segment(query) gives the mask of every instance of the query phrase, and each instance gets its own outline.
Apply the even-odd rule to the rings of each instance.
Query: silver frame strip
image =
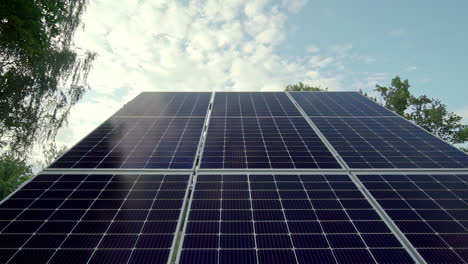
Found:
[[[215,98],[216,94],[213,91],[211,99],[208,106],[207,114],[205,120],[204,126],[200,137],[199,144],[196,155],[194,165],[194,172],[196,172],[200,167],[204,151],[204,148],[208,132],[210,120],[211,120],[211,116]],[[198,165],[197,163],[198,160]]]
[[[180,219],[183,221],[183,226],[179,247],[177,250],[175,263],[179,263],[180,262],[181,254],[183,249],[183,245],[185,238],[188,220],[189,219],[190,211],[195,191],[195,186],[197,182],[197,173],[195,172],[193,176],[193,181],[190,185],[191,190],[191,194],[188,201],[187,208],[187,212],[184,219]]]
[[[167,263],[168,264],[174,263],[172,261],[172,256],[174,253],[175,248],[178,235],[180,228],[180,227],[183,223],[185,226],[185,219],[181,219],[183,218],[185,206],[187,201],[189,192],[192,188],[192,184],[195,173],[191,173],[188,181],[186,191],[183,202],[182,207],[180,210],[179,220],[178,218],[177,222],[176,231],[175,231],[173,240],[171,246]],[[181,254],[178,251],[177,254]]]
[[[336,150],[307,115],[301,107],[287,91],[286,93],[293,103],[303,115],[303,116],[311,126],[316,133],[329,149],[335,156],[340,164],[346,171],[346,173],[361,192],[364,196],[370,203],[386,225],[400,242],[402,246],[408,253],[416,263],[421,263],[426,264],[426,261],[424,259],[406,237],[403,233],[385,212],[383,209],[355,175]]]

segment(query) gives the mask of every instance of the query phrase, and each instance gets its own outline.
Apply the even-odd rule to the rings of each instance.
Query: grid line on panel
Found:
[[[414,168],[440,169],[445,168],[468,168],[468,156],[459,150],[453,147],[420,128],[401,118],[310,118],[323,133],[327,139],[334,147],[351,169],[363,169],[370,168],[374,169],[399,168],[411,169]]]
[[[251,215],[252,219],[254,219],[254,215],[252,197],[251,193],[252,191],[251,186],[250,175],[248,175],[248,185],[249,199]],[[252,227],[253,235],[254,237],[258,235],[257,234],[255,224],[253,224]],[[254,249],[257,250],[258,250],[257,240],[255,238],[254,240]],[[258,254],[255,254],[256,263],[257,262],[259,262]],[[219,234],[223,233],[222,232],[221,227],[221,223],[220,226],[220,230]]]
[[[436,263],[442,261],[457,263],[468,263],[468,246],[465,242],[468,238],[468,175],[452,173],[442,174],[429,174],[361,174],[357,175],[373,196],[381,205],[428,263]]]
[[[317,116],[321,117],[328,116],[396,116],[396,114],[373,101],[367,99],[362,95],[356,92],[326,93],[328,92],[290,92],[292,96],[303,109],[308,116]]]
[[[62,175],[54,181],[54,184],[52,184],[39,195],[28,207],[24,209],[22,213],[18,215],[15,219],[8,224],[9,225],[18,219],[26,210],[30,209],[30,206],[42,197],[46,192],[50,190],[50,186],[51,187],[57,183],[63,176],[64,175]],[[12,261],[15,257],[28,243],[36,234],[37,233],[33,233],[20,247],[16,251],[7,261],[6,263],[8,263]],[[73,192],[77,190],[82,183],[81,181],[78,186],[64,199],[63,200],[57,208],[60,208],[67,200],[72,194]],[[39,226],[37,230],[41,229],[45,224],[49,221],[53,214],[50,214],[40,226]],[[7,225],[0,233],[1,233],[9,227]],[[53,257],[52,255],[51,258]]]
[[[413,260],[419,263],[426,263],[422,257],[404,236],[400,229],[396,226],[390,218],[380,206],[374,198],[368,192],[364,187],[361,182],[353,173],[353,169],[350,168],[342,158],[338,152],[334,147],[328,140],[321,131],[304,111],[302,108],[291,95],[290,93],[287,93],[288,96],[298,109],[310,125],[339,162],[342,167],[346,170],[349,176],[354,183],[366,198],[391,231],[409,254]]]
[[[294,254],[295,261],[298,262],[298,258],[295,249],[295,244],[292,238],[292,234],[289,225],[286,224],[286,231],[287,231],[290,242],[291,243]],[[285,213],[285,207],[281,198],[279,201],[281,208],[281,212],[283,216],[284,220],[288,219]],[[276,180],[275,179],[274,183],[276,191],[278,195],[279,198],[280,196],[280,194]],[[248,179],[249,181],[249,185],[250,183],[250,179]],[[253,218],[254,220],[255,222],[255,218]]]
[[[50,167],[54,169],[63,169],[67,168],[82,169],[193,169],[197,149],[205,120],[204,118],[182,118],[126,119],[118,118],[109,120],[95,130],[59,159]]]
[[[313,175],[231,174],[202,174],[197,176],[190,204],[189,214],[186,223],[181,254],[179,258],[179,263],[224,263],[228,255],[231,261],[247,263],[309,263],[313,259],[320,263],[330,262],[357,261],[374,263],[384,261],[388,252],[393,254],[391,261],[413,263],[412,260],[380,218],[374,212],[372,207],[366,200],[348,175],[327,175],[317,174]],[[367,241],[373,242],[373,246],[367,249]],[[360,225],[353,225],[349,222],[356,222]],[[342,213],[349,210],[350,214]]]
[[[321,234],[323,234],[325,238],[328,248],[332,248],[329,240],[324,230],[325,230],[322,223],[320,219],[318,221],[319,227],[320,225]],[[310,196],[308,192],[307,194],[307,198],[311,207],[315,214],[316,214],[316,210],[315,207],[314,207]],[[338,263],[338,261],[335,255],[332,251],[333,260],[337,263]],[[306,189],[304,183],[300,177],[300,182],[302,186],[302,188]]]
[[[213,103],[212,117],[230,117],[241,116],[245,117],[258,116],[274,117],[287,116],[300,116],[300,114],[283,92],[217,92],[216,97]]]
[[[340,168],[339,164],[307,122],[302,118],[233,118],[211,117],[204,148],[200,169],[324,169],[336,169]],[[259,142],[261,138],[265,139]]]
[[[132,249],[125,240],[135,238],[138,230],[131,230],[136,224],[141,223],[140,238],[142,229],[146,238],[154,235],[154,241],[161,241],[166,246],[156,245],[152,247],[139,246],[133,253],[122,257],[119,261],[130,259],[133,264],[144,258],[160,261],[166,260],[174,243],[174,231],[179,223],[175,217],[165,217],[171,214],[180,214],[180,207],[187,193],[189,175],[172,174],[164,175],[146,174],[119,174],[109,175],[87,174],[39,174],[14,195],[0,205],[0,226],[8,225],[0,232],[0,248],[4,251],[10,247],[14,253],[11,257],[11,263],[21,262],[25,257],[33,257],[36,251],[44,252],[42,263],[54,263],[62,261],[72,250],[90,253],[80,255],[81,263],[88,261],[93,263],[102,261],[107,253],[112,254],[117,251],[130,253]],[[147,222],[141,216],[148,216],[151,211],[151,219]],[[100,253],[98,257],[92,258],[96,249]],[[21,212],[14,208],[23,208]],[[13,219],[11,213],[16,214]]]
[[[206,112],[206,106],[210,100],[211,93],[207,92],[185,92],[181,93],[173,92],[143,92],[134,99],[129,102],[112,116],[205,116]]]

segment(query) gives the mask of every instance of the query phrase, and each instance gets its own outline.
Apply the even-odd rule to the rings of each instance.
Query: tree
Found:
[[[25,157],[33,145],[40,142],[46,146],[54,140],[58,129],[65,124],[71,108],[78,102],[89,87],[86,81],[92,63],[96,56],[93,52],[80,50],[74,46],[73,41],[74,34],[81,24],[80,20],[88,0],[1,0],[0,5],[0,147],[6,152],[17,157]]]
[[[57,158],[68,150],[68,148],[65,144],[60,147],[58,149],[55,143],[52,143],[50,147],[46,149],[43,150],[43,152],[44,160],[38,164],[43,169],[47,167],[52,164],[55,160]]]
[[[291,84],[286,86],[285,91],[328,91],[328,88],[322,88],[319,86],[311,86],[300,82],[297,84]]]
[[[30,178],[32,169],[23,161],[10,155],[5,155],[0,158],[0,199],[2,199],[17,188],[22,183]]]
[[[398,114],[403,116],[405,111],[408,107],[410,103],[411,97],[409,90],[410,86],[408,80],[402,81],[398,75],[393,80],[392,78],[391,86],[387,87],[376,85],[375,91],[379,92],[383,100],[383,105],[391,110],[395,111]]]
[[[377,85],[375,91],[380,93],[381,104],[394,111],[398,114],[412,121],[421,127],[444,140],[453,144],[461,144],[468,141],[468,126],[461,123],[462,117],[448,111],[445,104],[441,103],[441,101],[424,95],[417,97],[411,94],[409,90],[410,86],[408,80],[402,81],[400,77],[396,76],[388,87]]]

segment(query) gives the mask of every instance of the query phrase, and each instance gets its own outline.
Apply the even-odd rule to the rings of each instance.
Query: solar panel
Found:
[[[212,93],[206,92],[145,92],[139,94],[137,97],[122,107],[114,116],[199,116],[204,117],[206,114]]]
[[[415,263],[369,203],[347,175],[197,175],[182,241],[182,249],[179,263],[352,263]]]
[[[111,118],[82,140],[63,156],[54,163],[51,168],[149,168],[157,169],[161,168],[182,169],[192,169],[204,123],[204,118]]]
[[[291,94],[308,116],[396,116],[396,114],[385,108],[373,101],[356,92],[292,92]]]
[[[281,92],[217,92],[215,95],[211,116],[223,117],[244,116],[301,116],[298,110],[285,93]]]
[[[450,174],[388,174],[357,175],[361,181],[408,239],[428,263],[468,263],[468,174]]]
[[[201,168],[218,169],[274,168],[279,169],[316,168],[341,168],[336,160],[306,121],[302,118],[211,118],[201,161]]]
[[[177,231],[178,222],[182,206],[188,190],[189,175],[117,174],[40,174],[0,205],[0,263],[167,263],[174,244],[174,235]]]
[[[337,151],[350,168],[468,168],[468,156],[464,153],[422,129],[402,118],[387,118],[311,118],[323,134]]]

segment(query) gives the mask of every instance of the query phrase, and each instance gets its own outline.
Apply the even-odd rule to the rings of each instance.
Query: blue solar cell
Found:
[[[286,169],[319,168],[324,169],[341,168],[338,163],[309,125],[303,118],[211,118],[201,162],[201,168],[216,169],[250,169],[255,168]]]
[[[208,92],[186,92],[182,93],[172,92],[145,92],[138,95],[138,96],[123,106],[114,116],[201,116],[205,117],[210,100],[212,94]]]
[[[204,118],[111,118],[82,140],[53,164],[50,168],[80,168],[117,169],[121,168],[182,169],[192,169],[203,126]]]
[[[297,249],[296,252],[298,263],[302,264],[313,263],[336,263],[336,262],[333,255],[331,250],[321,250],[313,249],[315,250],[308,249],[310,250],[304,249],[306,250]]]
[[[257,263],[256,255],[256,251],[254,250],[220,250],[219,255],[219,263],[222,264],[238,264],[240,263],[245,264],[252,264]]]
[[[269,264],[297,263],[294,251],[290,250],[260,250],[259,249],[258,254],[259,263],[262,264],[271,263]]]
[[[404,119],[396,118],[312,118],[313,121],[337,151],[350,168],[468,168],[468,155],[441,140]]]
[[[179,263],[184,264],[182,263],[195,264],[217,264],[218,262],[218,251],[216,250],[182,250],[180,259]]]
[[[358,177],[403,233],[428,263],[446,262],[455,263],[461,263],[468,261],[467,255],[459,254],[458,250],[464,250],[468,236],[468,227],[465,223],[468,206],[467,202],[461,202],[464,198],[457,195],[453,188],[461,191],[468,190],[465,185],[466,181],[465,175],[449,174],[415,174],[385,175],[358,175]],[[384,239],[380,238],[372,242],[383,243]],[[445,207],[457,207],[457,209],[449,210]],[[390,192],[392,195],[385,194]]]
[[[292,92],[291,94],[296,101],[298,103],[308,116],[396,116],[396,114],[385,108],[375,102],[356,92]]]
[[[92,253],[92,250],[77,250],[61,249],[57,251],[57,252],[53,257],[48,263],[54,264],[67,263],[71,263],[75,264],[84,263],[88,261]]]
[[[212,112],[212,115],[217,117],[224,116],[230,117],[237,116],[302,116],[301,115],[295,106],[290,100],[285,93],[279,92],[220,92],[215,94]]]
[[[31,182],[18,191],[19,195],[10,197],[2,206],[6,205],[8,209],[1,209],[0,215],[3,219],[0,226],[0,249],[14,249],[10,263],[16,263],[28,255],[33,258],[38,250],[46,253],[37,255],[39,260],[47,255],[48,257],[44,263],[59,263],[64,257],[65,249],[81,250],[83,254],[75,260],[70,260],[71,263],[94,262],[105,263],[110,260],[115,263],[128,260],[143,263],[150,260],[166,262],[169,257],[169,249],[173,242],[184,196],[179,193],[184,193],[188,186],[189,175],[157,175],[145,174],[143,178],[136,174],[96,175],[58,174],[52,177],[47,175],[35,177]],[[132,250],[136,248],[153,249],[153,253],[147,255],[148,251]],[[168,209],[159,210],[152,209],[152,205],[157,204]],[[169,197],[158,196],[159,192],[177,194]],[[92,198],[83,194],[89,192],[94,194]],[[132,190],[137,186],[147,186],[138,190]],[[104,250],[115,251],[113,255]],[[34,197],[34,200],[20,197]],[[106,190],[111,183],[111,191]],[[70,251],[71,256],[78,253]],[[109,194],[101,196],[105,191]],[[120,253],[119,249],[127,249]],[[29,203],[23,203],[24,198]],[[50,249],[53,254],[48,254]],[[149,200],[141,200],[142,197]],[[141,194],[131,195],[138,192]]]
[[[392,259],[405,263],[411,259],[400,243],[347,175],[287,175],[283,174],[267,175],[234,175],[230,174],[220,175],[203,175],[197,175],[190,204],[188,220],[182,245],[182,255],[187,262],[188,255],[207,254],[223,263],[230,263],[223,254],[228,254],[226,250],[233,250],[236,259],[244,259],[248,262],[261,263],[306,263],[311,260],[335,263],[363,260],[375,263],[377,258],[383,261],[384,254],[377,249],[394,249],[396,253]],[[223,200],[223,192],[234,192],[245,193],[234,199]],[[238,252],[246,252],[245,257],[237,256]],[[454,243],[464,237],[452,237]],[[316,188],[327,188],[326,192]],[[310,190],[305,190],[306,182]],[[308,193],[314,192],[314,198]],[[349,209],[343,206],[346,202]],[[230,187],[227,191],[223,186]],[[374,256],[373,249],[378,256]]]

